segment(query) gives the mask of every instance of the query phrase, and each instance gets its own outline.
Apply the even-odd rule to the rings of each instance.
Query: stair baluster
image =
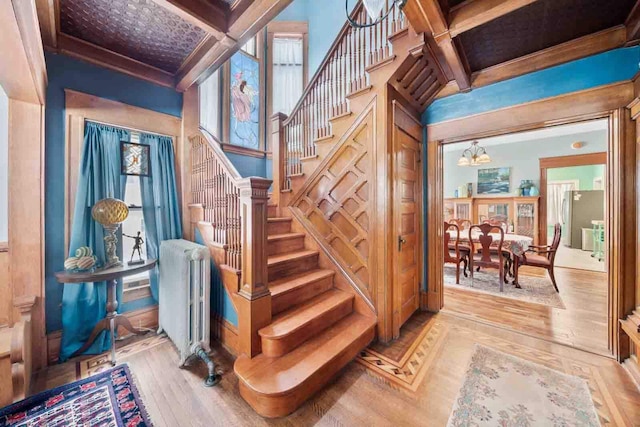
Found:
[[[291,190],[291,178],[302,175],[302,159],[316,156],[316,141],[332,136],[331,119],[349,113],[347,98],[350,94],[364,89],[369,85],[367,69],[393,56],[393,48],[388,39],[406,27],[406,20],[393,0],[386,0],[386,5],[382,12],[384,14],[392,8],[387,18],[370,28],[354,28],[346,23],[296,105],[287,119],[282,123],[286,150],[283,154],[286,165],[286,179],[282,179],[280,190]],[[354,8],[351,16],[355,21],[371,23],[361,1]]]

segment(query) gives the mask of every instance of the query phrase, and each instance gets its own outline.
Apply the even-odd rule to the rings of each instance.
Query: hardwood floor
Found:
[[[472,291],[461,290],[457,288],[445,287],[444,304],[444,311],[449,313],[515,330],[527,334],[604,355],[612,355],[608,349],[607,296],[607,274],[600,272],[562,268],[556,268],[555,272],[561,297],[567,309],[554,308]],[[519,275],[546,276],[545,270],[522,267]]]
[[[358,363],[352,362],[345,368],[340,376],[288,417],[272,420],[264,419],[257,415],[239,395],[237,378],[233,372],[233,359],[219,347],[214,348],[214,358],[224,372],[222,382],[214,388],[205,388],[202,383],[207,369],[200,363],[188,369],[178,369],[178,353],[169,341],[148,349],[122,357],[120,361],[128,363],[134,375],[143,399],[153,421],[158,426],[199,426],[222,425],[228,426],[263,425],[287,426],[300,425],[337,426],[374,425],[387,426],[445,426],[471,356],[477,343],[568,373],[581,376],[587,380],[603,426],[640,426],[640,392],[622,367],[611,359],[465,319],[445,313],[431,316],[422,314],[428,330],[424,340],[430,343],[422,358],[421,378],[414,390],[399,387]],[[77,371],[74,361],[46,369],[35,375],[34,384],[38,392],[76,379]]]

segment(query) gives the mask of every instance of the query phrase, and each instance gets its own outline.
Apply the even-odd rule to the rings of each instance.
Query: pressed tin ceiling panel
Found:
[[[206,36],[204,31],[157,5],[151,0],[60,0],[60,24],[62,32],[169,72],[173,74]]]
[[[464,33],[459,36],[464,51],[472,71],[476,71],[599,31],[624,23],[636,0],[539,0],[531,4]]]

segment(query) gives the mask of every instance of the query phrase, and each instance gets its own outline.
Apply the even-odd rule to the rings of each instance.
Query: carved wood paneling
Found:
[[[374,103],[360,117],[342,139],[326,157],[291,204],[293,208],[299,210],[305,224],[355,284],[369,302],[375,304],[375,291],[370,286],[370,263],[373,245],[371,240],[372,232],[370,227],[372,216],[374,176],[373,163],[373,147],[375,140]]]

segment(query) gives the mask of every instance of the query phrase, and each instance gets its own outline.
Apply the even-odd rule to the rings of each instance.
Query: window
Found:
[[[268,24],[267,29],[267,75],[268,79],[267,86],[267,117],[272,117],[274,113],[279,112],[289,115],[302,95],[308,80],[308,23],[292,21],[275,21]]]
[[[303,41],[302,37],[280,36],[276,34],[273,39],[273,49],[272,56],[273,64],[272,68],[273,78],[272,80],[273,84],[271,104],[273,112],[281,112],[289,115],[302,94],[304,77],[303,74]]]
[[[257,55],[257,37],[254,36],[254,37],[245,43],[246,44],[241,47],[241,50],[250,55],[256,57]]]
[[[220,73],[217,69],[213,74],[204,81],[199,87],[200,117],[200,125],[215,137],[221,140],[221,90]]]
[[[122,223],[122,263],[130,262],[132,256],[135,240],[131,236],[136,236],[139,231],[144,242],[146,242],[145,226],[144,222],[142,206],[142,201],[139,176],[131,175],[127,177],[125,195],[125,202],[129,208],[129,215],[126,220]],[[148,271],[123,278],[123,302],[127,302],[138,299],[144,298],[151,295],[150,291],[149,272]],[[139,143],[140,139],[140,134],[136,132],[131,132],[131,143]],[[143,242],[142,249],[142,259],[146,259],[146,246]],[[137,251],[134,258],[134,261],[138,259]]]

